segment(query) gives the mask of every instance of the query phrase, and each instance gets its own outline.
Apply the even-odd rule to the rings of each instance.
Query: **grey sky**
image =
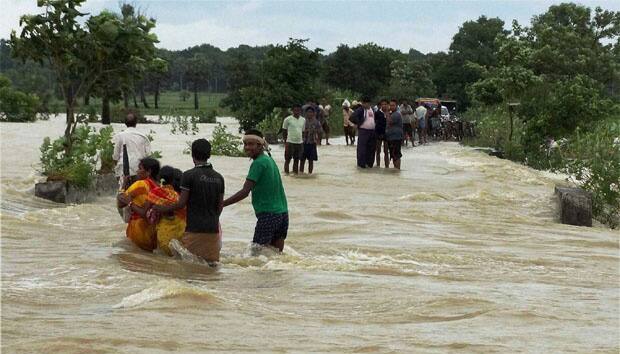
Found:
[[[528,24],[532,16],[544,13],[550,5],[561,3],[560,1],[225,1],[200,1],[129,0],[148,15],[157,19],[156,33],[160,40],[159,46],[168,49],[181,49],[204,43],[208,43],[224,49],[242,44],[255,45],[286,43],[289,37],[310,39],[309,48],[319,47],[331,53],[341,42],[352,46],[362,43],[370,42],[404,51],[414,48],[424,53],[447,50],[454,35],[465,20],[476,20],[479,16],[496,17],[504,20],[508,29],[515,18],[522,24]],[[20,15],[37,12],[36,0],[0,0],[0,37],[8,39],[11,29],[17,29]],[[96,13],[106,8],[118,11],[120,1],[116,0],[89,0],[83,8],[87,12]],[[599,6],[609,10],[620,11],[620,1],[576,1],[591,8]]]

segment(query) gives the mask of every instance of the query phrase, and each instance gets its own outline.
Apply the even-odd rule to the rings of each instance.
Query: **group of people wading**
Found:
[[[270,154],[262,132],[253,129],[246,131],[243,137],[244,152],[253,160],[243,187],[231,197],[224,199],[225,180],[213,167],[209,160],[211,156],[211,144],[205,139],[197,139],[190,145],[194,167],[184,172],[171,166],[162,166],[156,159],[149,157],[151,151],[149,139],[136,129],[137,119],[131,112],[126,118],[127,129],[115,135],[113,159],[117,162],[115,171],[123,187],[117,197],[117,206],[127,222],[126,236],[141,249],[151,251],[157,248],[172,256],[171,241],[176,240],[188,251],[210,263],[218,262],[222,245],[222,230],[219,218],[224,207],[242,201],[252,192],[252,203],[257,220],[252,243],[275,248],[281,252],[287,235],[289,222],[287,201],[278,167]],[[427,110],[422,104],[414,110],[404,99],[399,106],[396,100],[381,100],[375,109],[371,108],[369,98],[362,98],[360,102],[353,101],[352,107],[346,99],[343,105],[343,121],[346,145],[354,145],[357,131],[357,167],[364,168],[380,167],[382,150],[384,167],[401,168],[401,146],[410,140],[414,147],[414,131],[418,132],[420,144],[426,143]],[[289,175],[291,159],[293,174],[304,173],[307,160],[308,173],[313,173],[314,162],[318,160],[317,148],[324,136],[328,146],[328,117],[331,106],[308,102],[303,106],[297,104],[292,106],[292,114],[284,119],[282,126],[285,148],[284,172]]]
[[[126,119],[127,129],[114,136],[115,150],[112,157],[117,161],[116,173],[124,187],[117,196],[117,207],[127,214],[126,236],[141,249],[151,251],[157,248],[172,256],[170,241],[177,240],[188,251],[211,264],[219,262],[222,243],[222,230],[219,219],[223,208],[242,200],[252,193],[252,203],[257,220],[254,234],[253,243],[274,248],[281,252],[288,232],[288,206],[278,167],[266,150],[267,145],[260,131],[248,130],[243,137],[244,151],[253,160],[243,187],[231,197],[224,199],[225,184],[222,175],[217,172],[209,161],[211,154],[211,144],[205,139],[197,139],[192,143],[191,151],[194,167],[184,172],[169,166],[160,167],[159,161],[150,157],[150,143],[146,136],[136,130],[137,119],[131,112]],[[129,176],[122,175],[123,165],[122,153],[124,145],[129,167]]]

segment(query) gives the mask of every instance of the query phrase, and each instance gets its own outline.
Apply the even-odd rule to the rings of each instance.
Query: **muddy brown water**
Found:
[[[224,239],[221,266],[217,269],[139,251],[124,239],[124,227],[109,197],[90,204],[64,206],[33,197],[33,183],[42,179],[36,172],[39,149],[43,136],[63,134],[63,118],[26,124],[1,123],[1,255],[2,279],[1,348],[4,353],[48,353],[95,352],[105,353],[206,352],[321,352],[344,353],[375,352],[618,352],[620,347],[619,232],[602,227],[584,228],[558,224],[553,188],[562,177],[494,158],[452,142],[405,149],[401,172],[381,170],[359,171],[355,167],[355,148],[344,146],[343,139],[333,139],[334,145],[319,147],[319,159],[313,177],[283,177],[290,210],[290,227],[284,255],[251,256],[248,248],[255,220],[249,199],[226,209],[222,216]],[[140,125],[141,131],[155,130],[154,148],[163,152],[162,163],[186,169],[192,166],[190,157],[181,153],[192,136],[172,135],[168,125]],[[240,189],[251,161],[246,158],[213,157],[212,162],[225,178],[227,196]],[[214,125],[200,125],[200,136],[210,137]],[[272,153],[280,167],[283,159],[281,147],[275,146]],[[235,120],[223,119],[232,131],[236,130]]]

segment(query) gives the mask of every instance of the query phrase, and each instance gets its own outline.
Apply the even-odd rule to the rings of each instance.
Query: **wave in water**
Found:
[[[135,294],[130,295],[122,299],[121,302],[113,306],[115,309],[139,307],[145,304],[159,300],[171,298],[179,298],[183,297],[196,298],[203,302],[205,301],[213,303],[217,303],[220,299],[216,296],[201,288],[177,281],[163,280],[158,282],[155,286],[145,289]]]

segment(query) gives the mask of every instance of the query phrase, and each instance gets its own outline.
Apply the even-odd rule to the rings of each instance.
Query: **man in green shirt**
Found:
[[[264,153],[266,143],[260,130],[247,130],[243,138],[245,152],[253,161],[242,189],[222,202],[224,207],[243,200],[252,192],[252,203],[257,220],[253,239],[253,243],[272,246],[282,252],[287,234],[289,221],[288,216],[288,209],[286,197],[278,168],[271,156]]]

